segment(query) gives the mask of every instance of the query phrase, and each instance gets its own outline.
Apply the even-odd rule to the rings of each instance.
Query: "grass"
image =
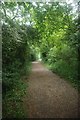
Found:
[[[25,111],[23,105],[23,99],[25,95],[26,93],[27,95],[28,82],[27,84],[27,81],[25,85],[25,79],[26,81],[28,77],[30,73],[31,69],[31,63],[28,63],[27,68],[26,67],[25,65],[25,67],[23,70],[23,71],[21,71],[25,74],[23,74],[21,77],[21,79],[16,82],[16,86],[11,89],[11,90],[6,92],[5,96],[3,97],[3,101],[2,102],[3,108],[2,113],[3,113],[2,117],[5,118],[24,118],[28,116],[25,114]],[[27,71],[24,73],[24,72],[24,69],[27,69],[26,70]],[[15,78],[16,80],[16,75]]]
[[[13,89],[12,90],[12,91],[6,93],[6,95],[3,101],[3,117],[6,118],[20,118],[25,116],[22,105],[23,100],[22,102],[22,98],[24,95],[28,86],[26,86],[21,80],[18,84],[17,88]]]
[[[70,71],[69,66],[67,70],[67,67],[66,69],[62,68],[61,70],[59,66],[59,70],[58,68],[56,69],[51,65],[46,62],[41,62],[44,63],[45,66],[54,73],[55,73],[61,77],[62,78],[63,78],[72,85],[75,89],[80,90],[80,84],[75,76],[75,78],[72,77],[74,77],[73,73],[71,77],[71,73],[69,76],[68,72]]]

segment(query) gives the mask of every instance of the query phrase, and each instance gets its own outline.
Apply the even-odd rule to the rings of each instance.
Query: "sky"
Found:
[[[48,5],[48,2],[50,2],[50,1],[54,1],[54,2],[58,1],[59,2],[60,1],[61,4],[66,1],[68,4],[73,3],[71,4],[73,6],[73,11],[72,12],[75,13],[77,9],[77,3],[76,3],[78,0],[39,0],[39,1],[46,1]],[[36,6],[36,1],[38,1],[38,0],[26,0],[26,1],[34,1],[32,3],[34,6]],[[7,11],[6,11],[7,12],[7,15],[12,16],[12,14]],[[27,25],[29,25],[30,24],[30,22],[27,22]],[[22,18],[19,18],[19,20],[22,20]],[[15,18],[18,19],[18,18]],[[18,0],[19,1],[19,0]],[[25,1],[25,0],[24,1]],[[16,12],[16,11],[15,12]]]
[[[73,13],[75,13],[77,9],[77,3],[79,2],[76,2],[80,0],[54,0],[55,3],[57,1],[62,3],[65,2],[68,4],[71,4],[73,7]],[[36,5],[37,4],[33,1],[37,1],[38,0],[31,0],[34,2],[32,2],[35,7]],[[53,0],[45,0],[47,2],[51,2],[52,1],[53,3]],[[43,1],[45,1],[43,0],[41,0]]]
[[[79,2],[80,0],[24,0],[24,2],[69,2],[69,3],[74,1],[75,2]],[[1,1],[10,2],[14,1],[14,2],[18,1],[16,2],[23,2],[23,0],[0,0]]]

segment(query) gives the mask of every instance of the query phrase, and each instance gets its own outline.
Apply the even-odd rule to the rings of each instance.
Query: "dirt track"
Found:
[[[77,118],[78,116],[78,94],[77,90],[73,88],[70,84],[46,68],[39,62],[33,62],[32,65],[32,72],[28,80],[29,87],[28,88],[28,97],[27,95],[24,100],[24,104],[25,112],[27,109],[28,117],[31,118]]]

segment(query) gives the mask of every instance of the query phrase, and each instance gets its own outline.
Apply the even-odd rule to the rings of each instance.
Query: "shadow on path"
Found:
[[[28,96],[26,96],[24,100],[24,105],[26,111],[27,108],[28,112],[28,117],[31,118],[77,118],[78,116],[78,94],[77,90],[70,85],[64,80],[46,68],[39,62],[33,62],[32,65],[32,71],[30,76],[28,80],[29,87],[28,88]]]

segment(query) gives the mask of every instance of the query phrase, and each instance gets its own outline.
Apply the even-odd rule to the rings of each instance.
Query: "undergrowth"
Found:
[[[75,73],[75,69],[73,72],[73,69],[70,69],[70,65],[66,65],[65,67],[65,64],[60,64],[62,65],[58,66],[55,64],[49,64],[49,63],[44,61],[44,63],[43,61],[44,65],[54,73],[55,73],[60,76],[60,77],[64,79],[68,82],[75,88],[79,90],[80,90],[80,86],[79,88],[80,84],[78,81],[78,79],[76,75],[78,74],[78,70],[77,69],[75,74],[74,71]],[[55,68],[55,66],[56,66],[56,67]]]
[[[15,86],[13,86],[13,88],[9,90],[6,91],[6,93],[3,93],[3,113],[2,111],[3,115],[2,114],[3,117],[4,118],[23,118],[27,116],[25,113],[25,111],[23,105],[23,98],[26,93],[27,95],[27,89],[28,85],[27,81],[25,84],[24,80],[28,81],[27,80],[27,79],[30,73],[31,69],[31,63],[28,63],[27,65],[27,69],[25,68],[23,68],[27,70],[26,71],[22,73],[25,73],[20,77],[22,78],[18,77],[18,78]],[[15,80],[17,77],[16,75],[14,78]]]

